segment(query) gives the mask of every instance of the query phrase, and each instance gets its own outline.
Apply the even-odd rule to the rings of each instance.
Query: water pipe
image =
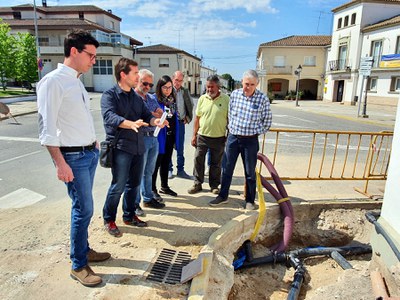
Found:
[[[374,212],[366,212],[365,215],[368,221],[374,225],[377,233],[382,235],[385,239],[399,261],[400,261],[400,254],[399,250],[391,238],[387,233],[381,224],[378,223],[376,218],[380,216],[380,213]]]
[[[277,188],[276,190],[264,177],[260,175],[263,187],[267,189],[276,200],[279,204],[283,217],[284,228],[283,237],[282,241],[272,246],[271,249],[273,251],[281,252],[286,250],[288,246],[293,232],[294,222],[294,215],[293,208],[289,199],[287,193],[281,180],[275,168],[268,158],[264,155],[258,152],[257,158],[265,165],[271,176]]]

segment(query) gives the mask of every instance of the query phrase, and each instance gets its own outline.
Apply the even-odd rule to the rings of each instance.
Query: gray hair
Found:
[[[210,75],[207,77],[207,81],[213,82],[219,86],[220,88],[220,80],[218,76],[216,75]]]
[[[254,70],[250,69],[248,70],[243,73],[243,78],[242,76],[243,80],[245,78],[255,78],[259,83],[259,78],[257,72]]]
[[[154,79],[154,75],[150,70],[146,69],[140,69],[139,72],[139,77],[142,78],[146,76],[148,76]]]

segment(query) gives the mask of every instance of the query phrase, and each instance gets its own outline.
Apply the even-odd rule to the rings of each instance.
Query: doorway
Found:
[[[343,98],[344,86],[344,80],[339,80],[337,85],[337,89],[336,102],[342,102]]]

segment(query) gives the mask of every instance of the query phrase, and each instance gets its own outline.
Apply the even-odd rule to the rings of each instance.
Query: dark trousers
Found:
[[[173,149],[175,142],[175,133],[166,136],[165,152],[162,154],[158,154],[158,155],[154,172],[152,178],[152,190],[155,191],[157,190],[156,185],[156,183],[158,171],[160,171],[161,185],[162,188],[169,188],[168,181],[168,173],[172,155]]]
[[[195,178],[195,184],[202,184],[204,181],[205,157],[207,152],[209,151],[209,184],[211,188],[216,188],[219,186],[221,179],[221,162],[224,151],[225,144],[226,138],[222,137],[215,138],[198,135],[197,138],[197,145],[195,153],[194,164],[194,169],[193,174]]]
[[[246,194],[245,196],[246,202],[254,203],[256,190],[256,175],[255,171],[257,160],[257,154],[259,149],[258,136],[250,137],[241,137],[229,134],[227,139],[227,143],[225,151],[225,165],[222,170],[222,180],[219,196],[227,200],[234,170],[239,154],[241,155],[245,173],[246,187]]]

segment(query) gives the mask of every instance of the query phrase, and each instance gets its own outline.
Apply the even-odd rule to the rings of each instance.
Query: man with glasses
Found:
[[[184,167],[185,160],[184,155],[184,148],[185,126],[190,123],[193,117],[193,103],[192,99],[188,90],[182,86],[184,78],[184,74],[180,71],[176,71],[173,75],[172,79],[177,101],[178,117],[178,121],[179,131],[178,129],[179,136],[178,140],[180,144],[176,146],[177,152],[177,176],[181,178],[188,179],[193,178],[185,172]],[[173,166],[171,162],[169,173],[169,178],[173,178]]]
[[[103,209],[103,217],[106,230],[113,236],[118,237],[122,235],[115,222],[119,203],[122,194],[124,194],[123,199],[123,214],[122,218],[125,225],[140,227],[146,227],[147,223],[139,219],[136,215],[135,210],[135,202],[140,192],[140,187],[143,171],[143,156],[145,149],[143,134],[139,132],[139,128],[150,125],[164,127],[168,122],[161,123],[160,118],[155,118],[145,105],[143,101],[133,89],[138,85],[139,79],[139,72],[137,62],[131,59],[122,57],[115,66],[114,72],[117,82],[112,88],[104,92],[101,99],[101,109],[106,135],[106,140],[111,141],[117,137],[116,145],[113,152],[112,170],[112,181],[108,191],[105,203]]]
[[[77,280],[85,286],[96,286],[102,282],[101,277],[95,274],[87,263],[106,260],[110,257],[110,253],[99,253],[90,248],[88,242],[88,228],[93,212],[93,202],[92,189],[99,152],[92,117],[90,111],[90,98],[82,82],[79,77],[94,65],[96,57],[96,50],[99,45],[98,41],[91,36],[89,32],[82,30],[72,30],[64,40],[64,52],[65,56],[63,64],[59,63],[56,70],[49,73],[37,84],[37,96],[39,120],[39,139],[49,152],[56,168],[58,179],[66,184],[69,196],[72,200],[70,237],[70,256],[72,263],[71,277]]]
[[[165,204],[158,201],[161,199],[155,199],[152,190],[152,177],[155,167],[159,150],[159,146],[157,137],[154,137],[155,126],[149,126],[147,127],[143,127],[139,130],[143,135],[145,149],[143,155],[143,160],[144,164],[141,184],[140,188],[143,199],[144,206],[157,209],[165,208]],[[141,69],[139,72],[139,82],[135,90],[137,94],[141,97],[145,105],[155,118],[161,118],[163,112],[154,96],[148,93],[153,86],[154,74],[150,71],[146,69]],[[140,202],[141,198],[139,192],[136,199],[136,216],[144,216],[144,212],[140,206]]]

